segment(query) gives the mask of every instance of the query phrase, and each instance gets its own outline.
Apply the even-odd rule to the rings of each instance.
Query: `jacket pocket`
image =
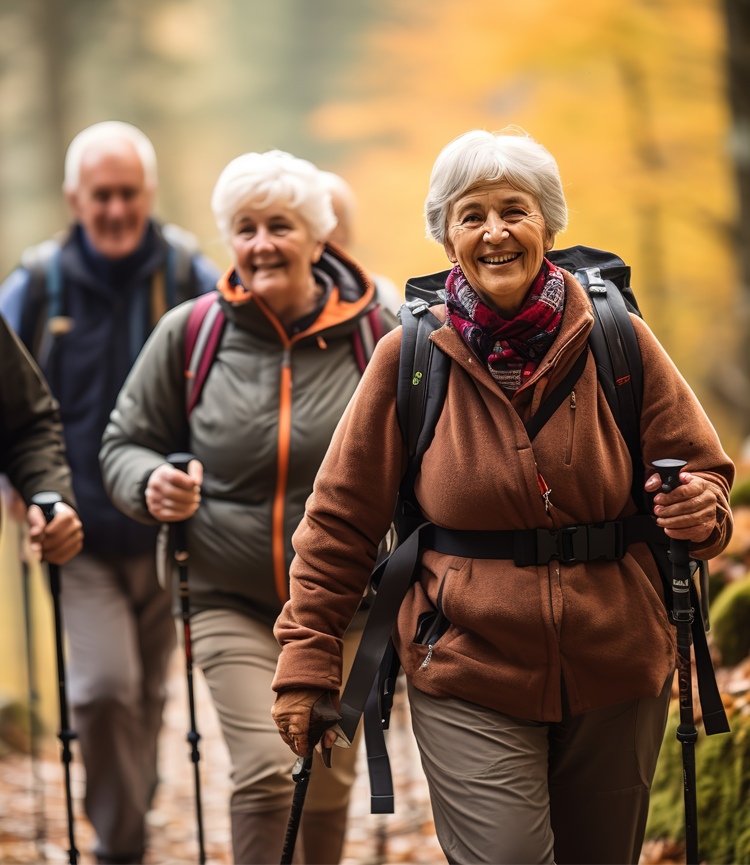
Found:
[[[575,390],[571,392],[569,399],[569,418],[566,450],[565,465],[571,465],[572,459],[572,454],[575,428],[576,408],[576,397]]]
[[[429,647],[426,658],[418,669],[426,669],[430,662],[434,647],[451,626],[451,622],[447,618],[444,612],[442,602],[443,592],[446,580],[444,579],[440,587],[436,602],[435,609],[426,611],[420,614],[417,623],[416,633],[412,642]]]

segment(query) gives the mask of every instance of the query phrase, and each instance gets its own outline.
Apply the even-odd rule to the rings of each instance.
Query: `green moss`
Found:
[[[711,607],[725,586],[726,575],[725,575],[724,571],[719,571],[709,575],[709,604]]]
[[[715,644],[721,653],[723,666],[733,666],[741,662],[750,652],[750,575],[728,584],[717,598],[710,610],[711,627]]]
[[[699,846],[700,859],[713,865],[750,862],[750,717],[735,715],[731,721],[732,733],[706,737],[701,729],[696,749],[696,777],[697,783]],[[684,842],[684,809],[681,746],[675,738],[679,715],[675,704],[670,715],[652,789],[651,804],[646,833],[648,838],[664,837]]]
[[[742,480],[735,482],[730,495],[730,503],[732,507],[745,506],[750,505],[750,478],[743,478]]]

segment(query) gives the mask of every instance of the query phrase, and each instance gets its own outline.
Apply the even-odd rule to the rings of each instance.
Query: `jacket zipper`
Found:
[[[291,397],[292,383],[291,360],[291,344],[287,341],[284,347],[281,369],[277,456],[277,481],[272,514],[272,544],[274,571],[274,579],[277,593],[283,604],[288,599],[284,534],[285,500],[289,464],[291,437]]]
[[[312,333],[308,330],[296,335],[290,339],[275,315],[257,296],[253,298],[276,330],[283,347],[283,353],[281,367],[277,454],[277,480],[272,512],[272,554],[275,586],[277,594],[282,604],[288,600],[286,557],[284,537],[285,502],[291,446],[292,384],[291,351],[294,344]]]
[[[445,630],[440,630],[445,620],[445,615],[443,610],[442,601],[443,592],[447,576],[445,576],[441,584],[436,601],[436,607],[438,614],[433,625],[433,631],[431,636],[428,640],[428,652],[424,660],[418,669],[425,670],[428,666],[431,660],[435,646],[445,632]]]
[[[570,395],[569,408],[569,420],[566,452],[565,465],[571,465],[572,459],[572,453],[575,427],[576,405],[576,398],[575,391],[572,391]]]

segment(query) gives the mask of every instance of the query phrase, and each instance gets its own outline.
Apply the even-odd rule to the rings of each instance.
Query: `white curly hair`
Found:
[[[231,237],[231,228],[233,217],[243,207],[251,204],[262,208],[277,203],[295,209],[307,226],[315,240],[325,240],[338,223],[332,207],[331,195],[320,170],[310,162],[276,149],[263,153],[252,152],[244,154],[231,161],[220,174],[212,194],[211,205],[218,227],[227,242]]]
[[[504,180],[516,189],[533,195],[537,200],[548,231],[554,236],[567,228],[568,212],[558,168],[553,156],[539,143],[518,127],[509,127],[499,132],[472,130],[456,138],[441,151],[434,165],[424,211],[427,235],[443,245],[447,224],[452,204],[469,190],[483,183]]]

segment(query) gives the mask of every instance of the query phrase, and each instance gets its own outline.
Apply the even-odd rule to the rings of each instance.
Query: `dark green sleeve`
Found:
[[[147,510],[144,494],[146,481],[153,470],[165,462],[166,454],[187,449],[189,433],[186,410],[184,365],[184,335],[190,312],[196,301],[192,300],[184,303],[163,316],[146,343],[122,388],[103,436],[99,458],[105,490],[115,505],[124,513],[137,521],[149,524],[158,523]]]
[[[22,343],[0,315],[0,471],[5,472],[28,505],[33,494],[44,491],[58,492],[65,502],[75,508],[76,504],[71,482],[71,473],[65,454],[65,447],[58,405],[52,396],[40,371]]]

